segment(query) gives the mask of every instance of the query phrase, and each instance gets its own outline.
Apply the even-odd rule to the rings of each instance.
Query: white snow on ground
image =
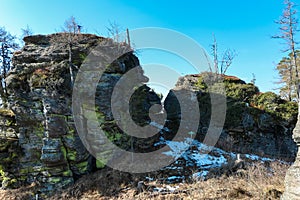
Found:
[[[187,178],[178,172],[185,170],[188,166],[196,167],[196,172],[190,175],[193,180],[205,180],[211,169],[220,167],[224,164],[227,164],[228,159],[237,159],[237,153],[231,152],[227,152],[219,148],[213,147],[208,146],[198,141],[188,137],[183,141],[166,141],[161,135],[160,141],[155,144],[155,146],[163,145],[167,145],[171,150],[162,153],[166,155],[172,157],[176,159],[180,158],[171,165],[163,168],[163,170],[169,170],[175,172],[164,180],[167,183],[172,183],[185,180]],[[271,161],[276,161],[276,160],[252,154],[240,154],[241,158],[256,161],[266,162]],[[154,190],[156,192],[174,192],[178,190],[179,186],[173,187],[167,185],[163,187],[155,187]],[[150,181],[154,180],[153,178],[147,177],[145,178]],[[186,162],[182,162],[183,159]]]
[[[209,171],[205,170],[204,171],[198,172],[193,174],[192,177],[194,180],[201,180],[206,179],[204,178],[208,175]]]
[[[145,177],[145,179],[149,181],[153,181],[155,179],[150,177]]]
[[[169,141],[165,141],[165,145],[166,144],[170,147],[171,151],[165,152],[163,152],[163,154],[173,157],[176,159],[182,156],[183,152],[184,154],[186,150],[187,151],[190,145],[189,143],[185,142]]]
[[[179,180],[183,180],[186,178],[183,176],[170,176],[164,180],[169,183],[171,183]]]
[[[218,167],[227,162],[226,158],[222,155],[227,154],[229,154],[220,149],[216,148],[212,149],[218,156],[213,156],[206,153],[204,154],[200,153],[203,152],[207,152],[211,148],[206,145],[190,138],[186,138],[186,140],[181,142],[175,141],[165,141],[165,144],[169,146],[171,150],[172,151],[163,152],[163,154],[176,158],[183,157],[186,161],[190,161],[196,165],[199,169],[206,169]],[[190,145],[196,147],[197,151],[193,151],[189,150]]]
[[[198,167],[208,169],[206,168],[211,168],[220,167],[222,164],[227,163],[227,159],[222,155],[219,157],[212,156],[207,154],[192,154],[192,157],[195,161]]]
[[[252,160],[257,161],[275,161],[275,159],[273,159],[262,157],[252,154],[245,154],[245,157]]]
[[[169,185],[166,186],[166,187],[170,192],[174,192],[175,190],[179,188],[179,186],[173,187],[172,187]]]
[[[227,158],[237,159],[237,154],[232,152],[227,152],[221,149],[215,147],[211,147],[191,138],[187,138],[183,141],[179,142],[180,141],[164,141],[162,137],[161,137],[159,142],[155,146],[166,144],[172,150],[162,153],[175,159],[182,158],[186,161],[186,166],[196,166],[199,171],[195,173],[191,176],[195,179],[205,179],[210,169],[220,167],[228,162]],[[270,161],[276,161],[273,159],[262,157],[252,154],[242,154],[243,157],[254,161],[259,161],[263,162]],[[169,166],[163,169],[174,170],[184,170],[184,168],[179,166]],[[185,177],[178,176],[171,176],[165,180],[172,182],[172,180],[183,178]],[[194,148],[189,148],[192,146]]]
[[[162,125],[154,121],[151,121],[149,124],[149,125],[154,127],[157,128],[159,129],[157,130],[163,130],[167,132],[169,132],[169,129],[166,127],[165,127]]]
[[[174,192],[178,189],[179,189],[179,186],[171,187],[173,186],[167,185],[165,186],[167,187],[156,187],[152,190],[155,192],[169,192],[173,193]]]

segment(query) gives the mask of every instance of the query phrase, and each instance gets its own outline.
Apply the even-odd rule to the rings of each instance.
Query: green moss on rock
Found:
[[[14,117],[15,115],[13,111],[9,109],[1,108],[0,109],[0,115],[10,117]]]
[[[79,170],[77,171],[81,174],[85,174],[87,172],[89,164],[88,161],[83,161],[85,162],[82,162],[75,164],[75,167]]]
[[[265,93],[261,93],[254,96],[251,101],[251,105],[256,108],[262,110],[266,111],[268,113],[272,116],[279,121],[286,121],[289,123],[295,123],[296,121],[298,110],[298,106],[296,102],[290,102],[280,98],[280,96],[272,92],[267,92]]]
[[[97,159],[96,162],[96,168],[99,169],[106,167],[105,166],[105,162],[103,161],[101,161]]]

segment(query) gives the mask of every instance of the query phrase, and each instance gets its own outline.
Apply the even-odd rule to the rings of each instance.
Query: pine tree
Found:
[[[292,54],[289,54],[288,57],[285,57],[277,64],[276,69],[278,71],[280,79],[277,83],[283,85],[283,86],[279,88],[281,97],[285,99],[290,101],[295,100],[297,100],[297,85],[296,76],[295,78],[296,72],[294,67],[293,69],[293,58]],[[297,64],[298,66],[300,62],[299,58],[300,54],[300,51],[296,51],[297,59]]]
[[[295,37],[298,30],[297,28],[298,22],[297,15],[297,11],[293,2],[289,0],[285,0],[284,3],[286,7],[285,8],[282,15],[278,21],[274,21],[279,25],[280,33],[272,38],[281,39],[285,42],[286,47],[281,51],[289,53],[289,57],[282,60],[278,65],[279,72],[283,82],[285,83],[284,90],[288,91],[288,99],[292,100],[292,94],[293,86],[298,98],[299,98],[299,70],[299,66],[297,60],[297,54],[296,45],[297,43]],[[285,72],[287,74],[281,74]]]

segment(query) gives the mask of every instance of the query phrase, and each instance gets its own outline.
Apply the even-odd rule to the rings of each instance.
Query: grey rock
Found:
[[[299,151],[300,143],[300,111],[298,115],[298,120],[295,128],[293,131],[293,137],[295,142],[296,142],[298,149],[298,153],[296,159],[296,160],[292,166],[289,169],[286,175],[285,180],[285,189],[284,193],[281,198],[283,200],[293,200],[300,199],[300,149]]]
[[[58,41],[65,36],[63,32],[58,34],[29,36],[24,38],[25,46],[13,56],[13,67],[6,79],[9,105],[9,110],[0,113],[0,159],[3,172],[0,177],[0,182],[4,188],[17,188],[22,185],[29,185],[38,181],[36,191],[47,195],[73,184],[75,179],[96,169],[96,161],[87,150],[94,150],[106,154],[105,149],[107,138],[126,150],[130,147],[129,138],[117,125],[111,110],[111,96],[115,86],[122,76],[130,70],[138,68],[137,72],[134,77],[134,81],[141,84],[149,80],[144,76],[137,57],[128,46],[114,43],[112,40],[89,34],[80,34],[77,42],[72,51],[73,64],[79,67],[89,53],[96,56],[91,56],[91,61],[95,63],[87,66],[88,71],[84,73],[83,80],[78,80],[81,97],[89,97],[95,94],[96,98],[91,100],[97,107],[96,115],[101,127],[105,132],[106,138],[99,137],[98,128],[91,119],[92,110],[84,105],[80,105],[85,112],[74,117],[81,119],[81,123],[75,128],[72,109],[72,100],[76,103],[76,99],[72,99],[72,90],[68,62],[68,49]],[[135,109],[137,120],[144,121],[148,117],[147,113],[152,104],[161,104],[155,93],[146,94],[139,99],[146,108],[141,111]],[[91,90],[91,85],[84,84],[84,80],[98,80],[96,92]],[[97,77],[95,71],[104,69],[103,77]],[[81,138],[78,129],[86,135],[87,141]],[[109,64],[112,56],[125,53],[117,59],[113,59]],[[147,141],[147,147],[151,149],[153,142]],[[79,71],[74,66],[74,75]],[[139,149],[137,141],[134,149]],[[122,99],[122,93],[117,97]],[[150,89],[146,87],[149,93]]]

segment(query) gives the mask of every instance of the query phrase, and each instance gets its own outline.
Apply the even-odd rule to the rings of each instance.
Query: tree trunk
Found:
[[[2,81],[3,81],[1,76],[0,81],[0,92],[2,103],[2,105],[5,109],[7,106],[7,94],[4,89],[3,86]]]
[[[71,89],[73,88],[74,80],[72,65],[72,44],[68,44],[69,58],[68,62],[69,64],[70,79],[70,83]]]

